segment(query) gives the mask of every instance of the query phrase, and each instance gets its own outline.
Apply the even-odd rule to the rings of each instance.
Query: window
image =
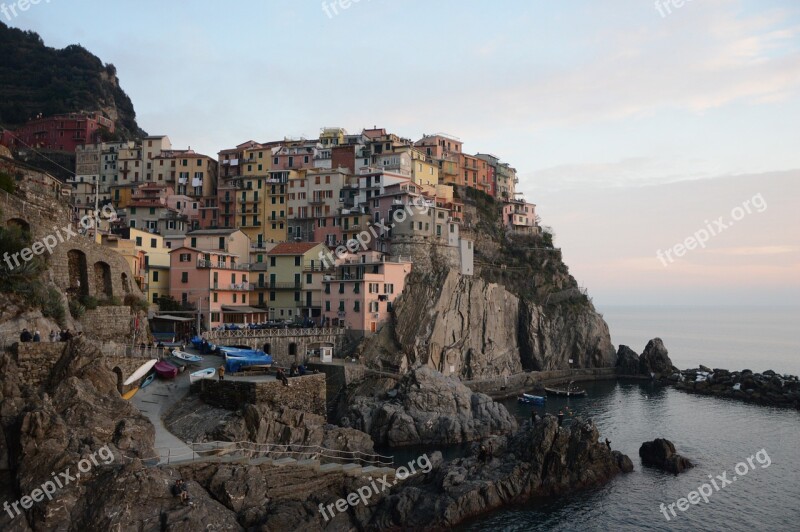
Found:
[[[158,282],[159,280],[159,272],[157,271],[153,271],[152,276],[152,281],[154,282]]]
[[[294,259],[294,265],[296,266],[300,266],[301,264],[301,258],[300,256],[296,256]]]
[[[355,301],[354,304],[354,311],[356,312],[360,312],[360,301]]]
[[[330,312],[331,308],[330,301],[325,301],[325,310],[326,312]]]
[[[181,277],[181,282],[184,283],[188,283],[189,277],[189,276],[188,272],[182,272]]]
[[[274,257],[270,257],[270,267],[275,267],[276,265],[276,257],[272,256]]]
[[[194,237],[192,237],[190,243],[190,247],[196,248],[197,246],[197,239]]]
[[[238,302],[237,298],[237,294],[235,292],[233,295],[233,303],[237,303]]]
[[[136,244],[137,246],[141,246],[142,244],[142,237],[136,237]]]
[[[345,302],[340,300],[338,309],[340,312],[344,312],[345,308]]]
[[[299,292],[294,292],[294,300],[295,302],[299,302],[301,299],[301,293]]]
[[[217,292],[213,292],[212,296],[214,304],[218,302],[218,294]]]
[[[377,283],[369,283],[369,288],[368,290],[370,294],[377,293],[379,293],[379,284]]]
[[[191,260],[191,254],[185,253],[187,254],[180,254],[179,259],[180,262],[190,262]]]
[[[151,239],[150,242],[150,247],[152,248],[156,248],[157,246],[157,240],[155,239]]]
[[[370,303],[370,308],[369,312],[379,312],[379,302],[375,301],[371,302]]]
[[[276,301],[276,292],[272,291],[271,290],[269,297],[270,301]]]
[[[218,249],[222,250],[225,249],[225,237],[219,237],[218,248]]]
[[[387,294],[394,294],[394,285],[392,284],[384,284],[384,293]]]

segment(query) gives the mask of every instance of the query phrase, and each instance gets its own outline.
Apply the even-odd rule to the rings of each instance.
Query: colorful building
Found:
[[[321,258],[329,250],[321,243],[280,243],[267,252],[268,263],[266,272],[261,273],[255,285],[267,291],[268,297],[269,317],[273,320],[293,320],[304,317],[320,319],[322,306],[321,295],[324,270]]]
[[[11,149],[29,149],[33,148],[71,152],[75,152],[79,145],[98,143],[102,141],[104,136],[115,132],[115,123],[98,112],[81,112],[64,114],[47,117],[40,116],[28,122],[15,130],[3,131],[0,135],[0,143]]]

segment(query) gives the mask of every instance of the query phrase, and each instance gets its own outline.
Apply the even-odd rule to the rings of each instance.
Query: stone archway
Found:
[[[121,368],[117,367],[114,367],[112,371],[116,374],[117,378],[117,389],[120,394],[123,394],[124,380],[123,372],[122,372]]]
[[[297,344],[293,342],[291,343],[290,343],[288,347],[288,351],[289,357],[294,357],[293,362],[296,362],[297,350]]]
[[[113,288],[111,276],[111,271],[110,266],[106,263],[101,261],[94,264],[94,271],[95,291],[96,297],[107,299],[113,297]]]
[[[268,354],[268,356],[271,352],[271,343],[266,343],[263,345],[263,349],[264,353]]]
[[[29,235],[31,230],[30,223],[24,219],[20,218],[11,218],[7,220],[6,225],[9,228],[17,228],[23,233]]]
[[[87,261],[85,253],[76,249],[68,251],[69,290],[69,291],[78,295],[83,296],[89,294],[89,286]]]

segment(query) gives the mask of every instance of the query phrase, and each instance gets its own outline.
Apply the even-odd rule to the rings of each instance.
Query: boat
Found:
[[[216,369],[212,368],[208,368],[203,370],[197,371],[190,374],[190,382],[193,383],[199,381],[199,380],[212,379],[216,376]]]
[[[199,363],[203,361],[203,357],[178,350],[174,350],[171,354],[172,356],[185,362],[194,363]]]
[[[155,365],[158,361],[158,359],[152,359],[141,365],[133,374],[122,384],[126,385],[130,385],[146,375]]]
[[[549,395],[553,396],[570,397],[582,397],[587,395],[586,391],[582,389],[572,387],[572,382],[570,382],[566,388],[549,388],[545,387],[545,392]]]
[[[137,387],[135,387],[123,395],[122,394],[122,398],[126,400],[131,400],[136,394],[139,390],[141,388]]]
[[[272,366],[273,360],[271,356],[264,354],[256,356],[250,356],[232,357],[228,358],[226,357],[225,370],[232,374],[247,368],[255,368],[260,367],[267,368]]]
[[[154,366],[155,369],[159,376],[166,379],[172,379],[176,377],[178,373],[178,369],[175,365],[170,364],[166,361],[158,361]]]
[[[240,350],[233,352],[225,352],[226,359],[237,358],[243,358],[264,357],[269,356],[264,351],[258,350]]]
[[[150,385],[154,380],[155,378],[155,373],[151,373],[143,382],[140,386],[141,389],[143,389]]]
[[[518,403],[528,404],[541,405],[545,404],[546,400],[546,396],[539,396],[528,394],[523,393],[522,395],[518,397]]]

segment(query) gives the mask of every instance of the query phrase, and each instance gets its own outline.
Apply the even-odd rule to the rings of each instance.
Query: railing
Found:
[[[210,261],[202,259],[198,259],[197,263],[197,267],[202,269],[213,268],[233,270],[249,271],[251,265],[247,264],[239,264],[224,262],[218,262]]]
[[[137,458],[150,467],[162,464],[189,462],[213,461],[217,459],[235,457],[250,460],[262,458],[280,459],[285,458],[292,458],[296,460],[311,459],[316,459],[323,463],[335,463],[356,464],[364,466],[387,467],[393,467],[395,457],[357,451],[345,451],[326,448],[319,446],[310,446],[291,444],[260,444],[246,441],[234,442],[213,441],[209,442],[187,443],[187,449],[155,448],[157,455]],[[134,458],[123,454],[128,459]]]
[[[347,329],[343,328],[269,328],[267,329],[251,329],[229,330],[213,330],[202,334],[203,338],[210,341],[215,340],[246,338],[281,337],[308,336],[319,336],[344,335]]]

